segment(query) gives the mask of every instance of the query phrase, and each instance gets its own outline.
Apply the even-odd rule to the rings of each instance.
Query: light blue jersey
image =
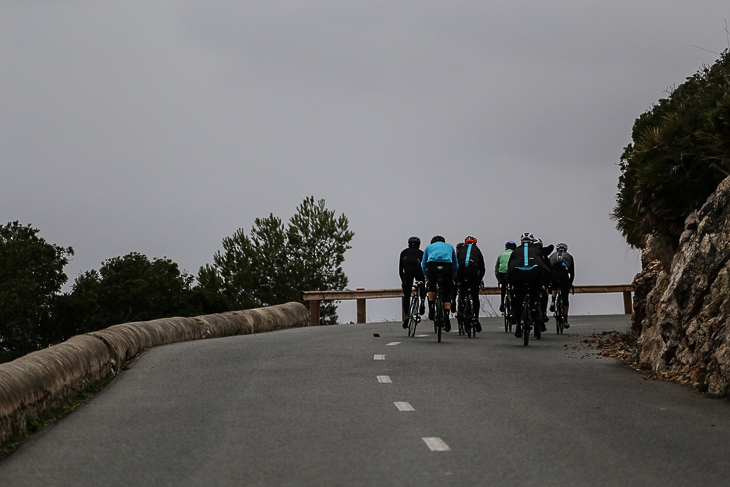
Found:
[[[422,269],[425,277],[428,279],[428,275],[426,267],[428,262],[447,263],[452,265],[452,278],[455,278],[458,270],[458,261],[456,253],[453,247],[449,244],[437,241],[426,247],[422,261]]]

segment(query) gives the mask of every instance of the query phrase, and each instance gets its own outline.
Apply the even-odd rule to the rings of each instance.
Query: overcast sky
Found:
[[[193,275],[220,249],[222,239],[272,212],[286,221],[306,196],[325,199],[327,207],[347,216],[355,235],[344,266],[351,288],[396,288],[398,255],[413,234],[425,241],[441,233],[452,245],[470,234],[477,237],[490,269],[505,242],[528,230],[549,243],[566,242],[577,263],[576,284],[628,284],[640,267],[638,253],[628,247],[609,217],[615,202],[619,159],[635,119],[704,64],[712,64],[729,44],[725,29],[730,10],[728,0],[496,1],[240,1],[208,0],[80,1],[0,0],[0,224],[15,220],[35,226],[46,240],[77,251],[66,271],[71,280],[108,258],[133,252],[172,259]],[[617,313],[622,310],[621,295],[579,296],[573,299],[575,313]],[[395,319],[399,314],[397,300],[372,300],[367,303],[370,320]],[[342,303],[341,320],[354,320],[354,303]]]

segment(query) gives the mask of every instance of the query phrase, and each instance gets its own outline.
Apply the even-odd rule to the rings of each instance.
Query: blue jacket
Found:
[[[453,247],[449,244],[436,241],[425,248],[422,263],[422,269],[425,277],[428,278],[427,267],[427,262],[448,263],[452,265],[452,280],[456,276],[458,269],[458,261],[456,253]]]

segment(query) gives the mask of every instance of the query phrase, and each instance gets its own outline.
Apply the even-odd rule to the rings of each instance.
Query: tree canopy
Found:
[[[701,206],[722,180],[730,174],[730,54],[726,50],[715,64],[703,68],[671,91],[667,98],[662,99],[635,121],[632,132],[632,143],[625,148],[619,164],[621,171],[618,187],[617,203],[612,216],[617,222],[617,227],[632,246],[643,248],[649,234],[654,233],[663,237],[676,248],[687,216]]]
[[[214,254],[214,264],[201,267],[198,276],[200,291],[207,297],[224,296],[225,306],[231,309],[242,309],[279,304],[291,301],[301,301],[301,290],[340,290],[345,288],[348,281],[341,266],[344,261],[344,255],[354,234],[348,227],[349,223],[345,215],[335,216],[335,212],[326,208],[324,200],[315,201],[313,197],[307,197],[298,208],[286,227],[278,217],[271,214],[265,218],[256,219],[248,236],[242,228],[223,240],[223,251]],[[337,324],[336,303],[326,302],[321,304],[320,316],[323,324]]]
[[[137,321],[143,321],[172,316],[188,316],[199,314],[199,309],[193,297],[192,284],[194,277],[181,271],[176,263],[167,258],[156,258],[151,261],[143,254],[132,252],[126,255],[105,260],[98,271],[92,269],[81,274],[74,282],[71,293],[65,295],[61,301],[63,310],[60,314],[64,322],[59,324],[64,330],[65,339],[70,335],[101,329],[116,324]]]
[[[30,352],[48,344],[49,340],[47,332],[55,318],[55,300],[67,278],[63,270],[73,252],[71,247],[64,248],[47,242],[38,235],[39,230],[29,225],[21,225],[17,220],[0,227],[0,354],[4,358],[10,358]]]

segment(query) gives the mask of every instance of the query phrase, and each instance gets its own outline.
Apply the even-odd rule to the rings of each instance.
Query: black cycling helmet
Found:
[[[462,242],[460,242],[456,244],[456,249],[457,253],[461,248],[463,248],[465,244]]]
[[[566,243],[565,243],[562,242],[557,244],[556,249],[558,251],[567,251],[568,247]]]
[[[431,240],[431,244],[432,244],[438,241],[439,242],[444,242],[445,244],[445,238],[439,235],[435,235]]]
[[[507,241],[505,245],[505,249],[512,249],[512,250],[516,249],[517,245],[514,241]]]
[[[411,247],[419,247],[421,242],[419,237],[415,236],[408,238],[408,246]]]

